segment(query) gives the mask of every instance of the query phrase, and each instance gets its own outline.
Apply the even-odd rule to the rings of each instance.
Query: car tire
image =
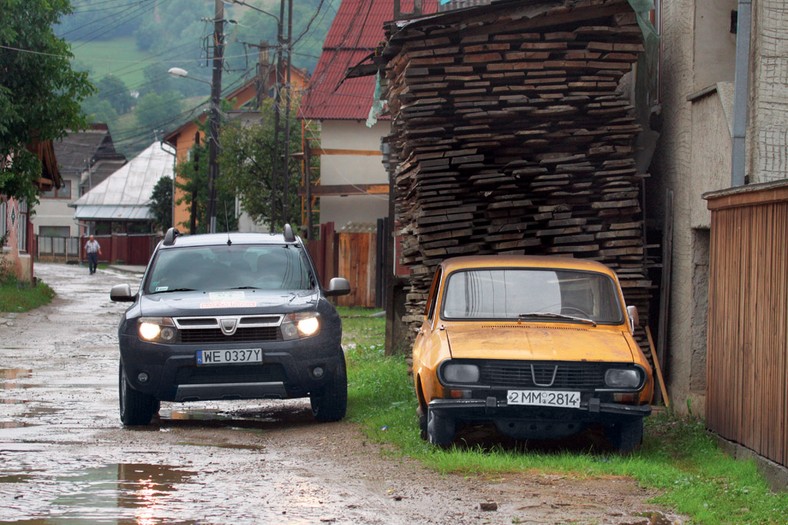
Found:
[[[427,410],[420,402],[417,410],[420,432],[420,438],[426,441],[428,440],[427,425]]]
[[[621,454],[629,454],[638,448],[642,442],[644,424],[642,418],[639,417],[623,420],[612,425],[607,428],[607,435],[608,439],[617,452]]]
[[[428,406],[427,415],[427,429],[426,431],[429,442],[434,445],[445,447],[451,444],[455,437],[456,425],[454,419],[439,414],[432,408]]]
[[[313,414],[316,420],[320,422],[332,422],[341,420],[345,417],[347,408],[347,376],[344,355],[341,355],[339,365],[335,374],[332,378],[329,378],[323,388],[316,392],[310,394],[310,401]]]
[[[125,376],[122,362],[119,367],[119,407],[121,423],[125,426],[131,426],[148,425],[151,421],[154,415],[158,412],[159,406],[158,400],[152,396],[141,392],[132,388]]]

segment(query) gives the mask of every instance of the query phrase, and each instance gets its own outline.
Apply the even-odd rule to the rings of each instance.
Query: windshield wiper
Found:
[[[518,314],[518,318],[522,319],[533,318],[550,318],[563,319],[575,321],[593,325],[593,326],[597,326],[596,322],[590,319],[586,318],[567,315],[558,313],[550,312],[531,312],[527,313]]]
[[[248,290],[246,289],[253,290],[261,289],[259,287],[251,286],[238,286],[240,287],[229,288],[232,290]]]
[[[195,289],[187,288],[173,288],[175,289],[171,289],[157,290],[152,293],[157,294],[162,293],[181,292],[185,292],[196,291]]]

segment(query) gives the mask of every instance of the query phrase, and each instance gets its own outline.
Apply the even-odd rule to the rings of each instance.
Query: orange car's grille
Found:
[[[495,387],[520,388],[543,388],[579,390],[601,388],[605,386],[604,379],[605,372],[611,365],[602,363],[576,363],[556,362],[548,363],[507,362],[503,363],[480,363],[480,383]]]

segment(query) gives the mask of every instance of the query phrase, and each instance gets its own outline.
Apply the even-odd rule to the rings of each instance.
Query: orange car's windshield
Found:
[[[448,278],[443,299],[442,314],[443,319],[482,319],[491,320],[534,319],[576,321],[590,321],[603,324],[620,324],[623,320],[622,310],[613,280],[609,276],[598,273],[566,270],[508,268],[504,269],[476,269],[453,272]]]

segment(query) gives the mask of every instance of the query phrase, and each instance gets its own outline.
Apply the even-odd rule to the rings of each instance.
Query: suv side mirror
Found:
[[[629,319],[631,332],[634,334],[635,328],[639,323],[639,316],[638,311],[636,306],[627,306],[627,312]]]
[[[130,286],[127,284],[119,284],[112,287],[110,293],[110,300],[117,302],[133,302],[135,299],[135,294],[132,294]]]
[[[325,293],[327,296],[331,296],[346,295],[350,293],[351,289],[348,280],[344,278],[340,277],[335,277],[330,280],[329,285]]]

